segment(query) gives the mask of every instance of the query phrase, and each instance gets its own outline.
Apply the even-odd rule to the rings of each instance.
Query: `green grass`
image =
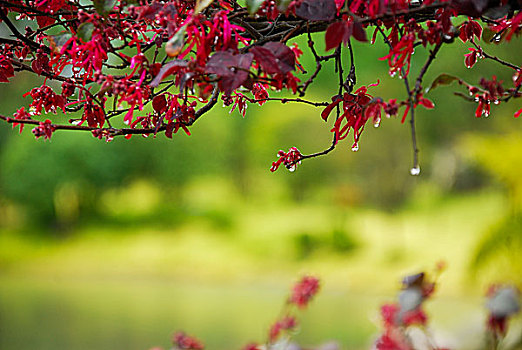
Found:
[[[202,211],[201,206],[193,205],[194,214],[178,224],[156,226],[141,224],[123,226],[91,223],[61,239],[45,237],[37,234],[3,230],[0,234],[0,297],[0,348],[37,349],[144,349],[157,344],[167,346],[170,333],[181,328],[204,339],[210,349],[238,349],[248,341],[263,341],[270,323],[274,320],[292,282],[302,273],[312,273],[322,277],[322,291],[317,300],[303,315],[301,329],[296,339],[306,344],[315,344],[334,338],[350,349],[367,348],[379,327],[378,306],[393,299],[402,276],[422,270],[429,272],[437,261],[445,259],[449,267],[442,277],[436,300],[427,305],[437,332],[463,331],[462,325],[472,324],[476,333],[481,327],[483,285],[469,282],[469,265],[477,245],[490,226],[503,217],[506,205],[500,194],[490,192],[450,198],[423,195],[419,192],[414,202],[394,214],[368,209],[348,209],[344,211],[323,205],[294,205],[258,207],[254,204],[242,206],[232,204],[219,211],[224,218],[215,219],[216,207],[210,206]],[[351,242],[346,251],[337,247],[334,232]],[[302,237],[308,237],[309,243],[303,248]],[[458,342],[462,346],[470,337],[465,336]],[[496,271],[497,282],[503,271]]]

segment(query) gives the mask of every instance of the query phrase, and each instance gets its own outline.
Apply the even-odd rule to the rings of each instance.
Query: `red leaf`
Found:
[[[404,123],[408,114],[408,113],[410,109],[410,105],[407,105],[404,112],[403,116],[401,120],[401,123]]]
[[[328,21],[334,19],[337,12],[335,0],[303,0],[299,7],[297,7],[295,12],[297,16],[301,17],[301,18],[313,21],[327,20]]]
[[[37,23],[40,29],[41,28],[42,28],[52,24],[55,23],[56,20],[53,18],[45,16],[39,16],[35,19],[37,19]]]
[[[331,23],[328,27],[325,34],[325,40],[326,46],[325,50],[328,51],[339,46],[344,40],[346,42],[351,34],[351,32],[348,27],[346,22],[342,21]]]
[[[341,10],[342,6],[344,6],[345,0],[335,0],[336,7],[338,12]]]
[[[435,107],[434,103],[430,100],[426,98],[422,98],[420,99],[419,100],[419,104],[423,105],[425,108],[429,109],[433,109]]]
[[[473,34],[479,39],[481,39],[482,29],[481,25],[478,22],[474,21],[470,21],[470,25],[472,29]]]
[[[295,54],[289,47],[284,44],[280,42],[270,42],[262,46],[266,48],[271,51],[278,61],[278,66],[281,73],[285,74],[295,69],[295,65],[296,59]]]
[[[7,77],[1,70],[0,73],[0,82],[8,83],[10,81],[7,78]]]
[[[354,22],[353,25],[353,37],[357,40],[363,42],[368,42],[365,30],[362,25],[362,24],[358,22]]]
[[[235,55],[226,51],[221,51],[214,54],[207,63],[205,72],[218,75],[221,79],[218,84],[221,91],[225,92],[225,94],[229,95],[246,81],[248,77],[250,68],[254,55],[250,53]]]
[[[473,50],[475,49],[469,49],[473,51],[470,53],[465,55],[465,64],[467,68],[472,68],[476,62],[477,60],[477,52]]]
[[[255,60],[258,62],[264,72],[268,74],[275,74],[280,72],[276,58],[271,51],[266,48],[257,46],[250,50],[254,55]]]
[[[219,76],[233,75],[235,73],[231,69],[232,67],[236,67],[238,63],[238,56],[231,53],[227,51],[221,51],[215,53],[208,61],[206,65],[206,69],[205,69],[207,73],[215,74]]]
[[[43,68],[39,60],[38,59],[31,61],[31,67],[33,71],[39,75],[41,75]]]
[[[327,121],[328,118],[333,108],[337,106],[342,100],[343,99],[339,96],[334,96],[332,99],[333,102],[330,104],[322,111],[321,116],[323,120]]]
[[[459,38],[464,42],[466,42],[468,40],[468,36],[466,31],[465,28],[466,28],[464,24],[463,27],[462,25],[460,29]]]
[[[520,109],[516,112],[515,111],[514,117],[517,118],[521,116],[522,114],[522,108]]]
[[[159,72],[155,77],[150,84],[150,86],[155,87],[157,87],[163,78],[182,68],[186,67],[189,64],[185,61],[176,59],[167,63],[160,68]]]
[[[483,103],[484,102],[480,101],[475,112],[475,117],[479,118],[480,117],[482,116],[483,110]]]
[[[156,96],[155,96],[152,102],[153,109],[158,113],[162,113],[166,108],[167,107],[167,103],[166,98],[164,94]]]

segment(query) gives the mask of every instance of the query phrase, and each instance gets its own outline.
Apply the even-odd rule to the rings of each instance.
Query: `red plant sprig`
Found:
[[[302,156],[299,150],[295,147],[291,147],[288,152],[281,150],[277,153],[278,160],[272,163],[272,167],[269,170],[273,172],[277,170],[282,163],[290,172],[295,171],[296,167],[301,162]]]

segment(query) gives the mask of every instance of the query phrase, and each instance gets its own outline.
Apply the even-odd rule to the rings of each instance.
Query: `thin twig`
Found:
[[[418,156],[419,150],[417,146],[417,142],[415,120],[415,112],[414,114],[415,105],[414,96],[412,96],[412,92],[410,89],[408,78],[406,75],[403,67],[401,67],[401,75],[403,79],[408,97],[410,117],[410,124],[412,145],[413,155],[413,165],[412,169],[419,170],[419,163]],[[388,46],[392,49],[394,49],[381,27],[377,23],[377,27],[383,38],[383,39]],[[411,174],[414,174],[413,170]],[[421,74],[424,75],[425,72]],[[422,80],[422,77],[419,78]]]

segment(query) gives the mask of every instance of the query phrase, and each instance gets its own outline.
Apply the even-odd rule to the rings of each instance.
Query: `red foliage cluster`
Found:
[[[397,301],[383,305],[380,310],[382,319],[383,331],[373,344],[372,349],[377,350],[413,350],[417,349],[444,350],[448,349],[437,346],[428,328],[428,317],[423,308],[424,302],[430,298],[434,293],[438,276],[446,267],[445,262],[441,261],[435,267],[435,272],[430,281],[424,272],[405,277],[402,282],[402,288],[398,296]],[[318,292],[320,288],[320,281],[314,276],[304,276],[294,286],[290,295],[281,311],[281,315],[271,326],[265,343],[249,343],[241,349],[246,350],[279,349],[303,349],[297,343],[291,343],[291,337],[297,332],[298,324],[296,308],[304,308]],[[489,312],[486,328],[492,338],[492,348],[496,348],[507,332],[509,318],[520,312],[520,291],[514,287],[509,285],[492,285],[487,292],[488,301],[486,306]],[[199,341],[182,332],[174,333],[173,342],[175,350],[203,350],[203,345]],[[309,349],[340,348],[330,343],[326,343],[322,346]],[[411,331],[415,328],[421,332],[414,337]],[[150,350],[163,350],[160,348],[154,348]]]
[[[282,163],[288,170],[294,172],[298,163],[299,165],[301,160],[302,156],[300,152],[296,147],[291,147],[288,152],[281,150],[277,153],[278,160],[272,163],[272,167],[269,169],[273,172],[277,170]]]
[[[300,308],[305,308],[314,296],[318,293],[320,286],[319,280],[315,277],[311,276],[305,276],[293,287],[293,292],[291,296],[289,301],[295,305]]]
[[[269,331],[268,344],[273,344],[285,333],[287,333],[293,330],[299,325],[296,317],[293,313],[292,307],[296,307],[302,309],[306,307],[313,298],[319,291],[320,287],[319,279],[308,275],[302,277],[293,287],[292,292],[285,305],[285,309],[283,311],[283,316],[273,323]]]
[[[409,276],[403,279],[403,288],[399,294],[397,302],[383,305],[380,309],[384,327],[384,333],[375,341],[374,348],[378,350],[414,350],[415,347],[407,332],[408,327],[413,327],[418,326],[424,328],[427,326],[428,318],[422,307],[424,302],[432,295],[435,289],[435,281],[427,281],[425,273],[422,272],[417,274]],[[443,270],[444,265],[438,264],[436,271],[437,274]],[[429,349],[438,350],[443,350],[434,346]],[[431,339],[427,344],[434,344]],[[424,336],[429,339],[427,332]]]
[[[174,334],[173,339],[172,341],[175,348],[179,350],[200,350],[204,349],[204,347],[201,342],[195,338],[187,335],[183,332],[178,332]]]
[[[276,321],[271,327],[269,333],[269,341],[273,343],[274,342],[278,339],[282,332],[287,331],[289,331],[293,329],[297,326],[297,321],[295,317],[289,316],[285,316],[280,320]]]
[[[513,286],[505,285],[493,285],[488,288],[487,295],[488,298],[487,307],[489,311],[487,326],[494,338],[499,338],[505,335],[507,331],[507,324],[510,317],[511,317],[520,311],[520,291]]]
[[[477,114],[489,115],[489,102],[499,103],[520,97],[520,66],[490,55],[478,44],[484,26],[494,33],[493,42],[509,41],[522,31],[521,1],[421,0],[244,0],[141,0],[134,3],[118,0],[96,0],[90,5],[81,5],[75,0],[44,0],[38,2],[8,0],[0,2],[0,24],[12,37],[0,37],[0,82],[12,82],[17,72],[26,71],[43,77],[43,85],[32,88],[26,95],[32,98],[27,116],[0,117],[8,122],[36,124],[35,135],[41,135],[40,117],[42,113],[81,112],[81,118],[72,117],[69,124],[62,124],[51,115],[48,130],[84,130],[109,141],[115,136],[156,135],[162,131],[169,138],[181,128],[190,136],[189,127],[217,104],[220,94],[225,106],[238,110],[244,117],[248,103],[263,104],[268,101],[303,103],[325,108],[321,114],[324,120],[332,119],[333,145],[325,151],[304,155],[295,148],[278,154],[279,159],[272,164],[272,172],[282,164],[292,171],[298,161],[328,153],[353,130],[353,150],[357,150],[360,136],[368,119],[378,126],[383,109],[387,116],[397,115],[399,107],[405,107],[403,123],[409,114],[414,152],[414,167],[418,167],[414,111],[418,105],[433,109],[433,103],[422,95],[422,80],[440,48],[458,39],[472,45],[464,56],[466,66],[472,68],[479,59],[490,59],[515,72],[515,87],[504,86],[494,94],[477,90],[471,101],[478,103]],[[373,28],[372,44],[380,35],[388,47],[388,53],[380,59],[387,61],[391,75],[399,75],[405,82],[405,99],[395,98],[386,103],[383,99],[369,94],[366,85],[355,89],[356,75],[352,39],[366,43],[368,27]],[[334,60],[338,77],[332,102],[314,102],[302,99],[324,64]],[[303,51],[288,41],[300,35],[308,35],[309,54],[315,58],[316,68],[309,76],[298,60]],[[409,80],[413,53],[422,47],[431,53],[411,86]],[[311,33],[323,31],[326,51],[335,50],[330,54],[319,56]],[[267,90],[285,90],[301,98],[271,98]],[[12,19],[16,17],[34,21],[32,25],[20,30]],[[347,49],[351,58],[349,71],[346,75],[341,58]],[[329,118],[335,108],[335,118]]]

